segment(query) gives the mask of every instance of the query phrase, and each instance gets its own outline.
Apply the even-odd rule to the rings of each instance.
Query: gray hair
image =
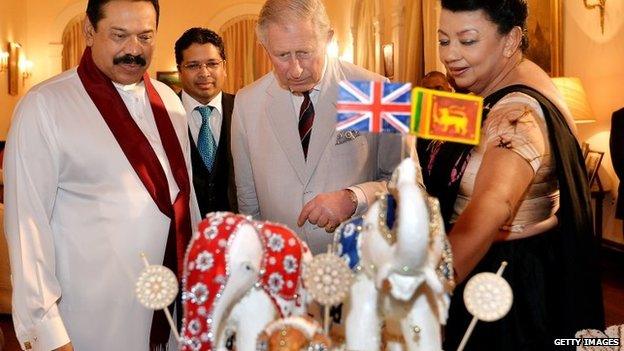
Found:
[[[267,40],[267,31],[269,24],[282,24],[295,23],[304,20],[311,20],[316,29],[320,40],[322,35],[330,32],[330,22],[324,5],[322,0],[267,0],[261,9],[256,29],[256,35],[262,44],[266,46]]]

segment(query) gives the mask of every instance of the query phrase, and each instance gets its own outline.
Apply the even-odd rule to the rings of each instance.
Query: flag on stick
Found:
[[[412,91],[413,101],[412,122],[410,126],[410,132],[415,133],[422,138],[443,140],[474,145],[479,144],[483,105],[483,98],[473,95],[444,92],[417,87]]]
[[[341,131],[345,130],[380,133],[398,133],[405,134],[410,131],[411,107],[411,83],[394,83],[374,81],[340,81],[339,86],[339,92],[337,106],[337,123],[336,130]]]

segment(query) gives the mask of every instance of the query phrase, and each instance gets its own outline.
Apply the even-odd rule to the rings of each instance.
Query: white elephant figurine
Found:
[[[450,300],[449,294],[454,287],[451,250],[446,237],[437,199],[428,197],[417,185],[417,169],[414,161],[408,158],[403,161],[394,172],[390,187],[395,196],[388,194],[380,196],[363,217],[352,220],[342,225],[337,236],[339,253],[356,273],[355,281],[351,288],[350,298],[346,307],[346,350],[377,351],[381,349],[382,327],[399,329],[399,337],[386,340],[387,350],[441,350],[441,325],[445,324]]]
[[[253,221],[247,217],[227,212],[209,213],[206,219],[200,223],[189,244],[184,261],[183,299],[184,315],[182,330],[181,350],[225,350],[227,340],[234,334],[236,351],[255,351],[257,338],[268,323],[275,319],[304,314],[306,307],[306,296],[300,276],[303,263],[313,258],[309,249],[291,230],[281,224]]]

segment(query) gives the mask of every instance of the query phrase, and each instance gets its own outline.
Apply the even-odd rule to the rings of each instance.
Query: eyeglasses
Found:
[[[219,67],[224,60],[219,60],[221,61],[210,61],[202,63],[196,62],[194,62],[182,65],[183,68],[194,72],[200,71],[202,67],[206,67],[206,69],[213,71],[219,68]]]

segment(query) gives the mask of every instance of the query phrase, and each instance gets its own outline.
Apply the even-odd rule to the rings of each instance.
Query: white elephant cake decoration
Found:
[[[346,350],[381,350],[381,330],[383,325],[397,325],[399,337],[387,342],[389,348],[396,350],[441,350],[441,327],[446,321],[450,299],[449,295],[454,288],[452,254],[445,233],[438,201],[426,195],[417,185],[416,164],[410,159],[405,159],[395,171],[390,189],[395,190],[396,195],[384,194],[370,207],[365,216],[346,222],[339,228],[337,237],[339,253],[356,273],[355,283],[351,287],[350,301],[346,307]],[[394,204],[396,198],[396,211]]]
[[[227,212],[209,213],[205,220],[201,222],[188,247],[184,263],[183,293],[182,297],[184,310],[181,350],[207,350],[224,349],[226,341],[231,334],[236,334],[236,349],[240,351],[255,350],[257,338],[267,324],[275,319],[304,314],[306,299],[300,275],[303,262],[312,259],[309,249],[291,230],[281,224],[253,221],[247,217]]]

